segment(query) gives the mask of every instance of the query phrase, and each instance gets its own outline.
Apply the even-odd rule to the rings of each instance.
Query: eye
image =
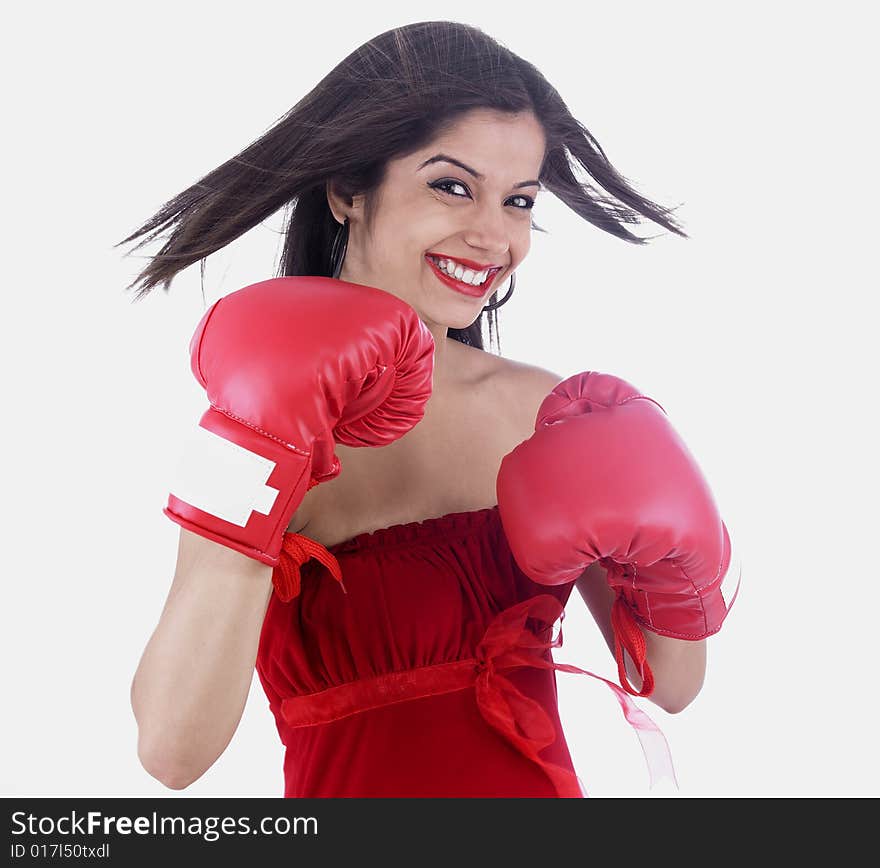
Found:
[[[460,187],[467,192],[467,187],[461,182],[450,179],[430,183],[427,185],[433,189],[438,189],[447,194],[460,198],[461,194],[452,193],[448,190],[453,187]],[[511,199],[519,199],[525,201],[525,205],[515,206],[520,210],[530,210],[535,206],[535,201],[530,197],[522,195],[512,196]]]

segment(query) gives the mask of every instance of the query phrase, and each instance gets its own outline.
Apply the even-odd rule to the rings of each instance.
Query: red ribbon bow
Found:
[[[499,612],[489,625],[472,658],[389,673],[342,684],[311,694],[290,697],[282,701],[281,714],[287,725],[292,728],[326,723],[389,704],[475,687],[478,707],[485,720],[524,755],[540,766],[550,778],[561,797],[582,797],[588,795],[580,779],[572,770],[542,759],[538,753],[558,737],[553,721],[541,705],[520,692],[500,670],[524,666],[555,669],[587,675],[605,682],[616,695],[626,718],[640,739],[653,785],[658,774],[675,778],[665,737],[649,716],[636,707],[625,691],[611,681],[575,666],[553,662],[548,650],[562,645],[561,623],[557,638],[544,638],[556,620],[564,619],[564,610],[557,598],[547,594],[540,594]],[[539,619],[544,625],[539,635],[525,627],[528,617]]]

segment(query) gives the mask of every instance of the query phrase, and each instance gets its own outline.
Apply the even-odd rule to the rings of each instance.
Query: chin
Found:
[[[460,322],[456,322],[447,326],[450,328],[461,330],[468,328],[476,322],[479,316],[479,310],[475,316],[467,320]]]
[[[436,311],[436,316],[432,316],[433,312],[429,312],[432,321],[451,329],[463,330],[475,323],[479,317],[484,302],[474,299],[473,311],[469,314],[460,312],[454,313],[448,310],[442,311]]]

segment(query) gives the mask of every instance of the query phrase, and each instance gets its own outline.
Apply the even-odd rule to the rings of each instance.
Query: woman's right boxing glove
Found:
[[[299,276],[268,279],[233,292],[214,303],[200,320],[190,343],[191,367],[211,402],[181,458],[164,514],[186,529],[274,567],[278,565],[285,530],[309,487],[337,476],[341,466],[334,452],[336,442],[349,446],[385,446],[405,434],[422,419],[432,385],[434,343],[432,335],[411,306],[384,290],[326,277]]]

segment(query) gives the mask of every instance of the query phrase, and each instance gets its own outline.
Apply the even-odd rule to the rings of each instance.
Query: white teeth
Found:
[[[473,285],[480,285],[485,282],[490,270],[477,273],[449,260],[440,260],[434,257],[429,257],[441,270],[460,281],[466,283]]]

